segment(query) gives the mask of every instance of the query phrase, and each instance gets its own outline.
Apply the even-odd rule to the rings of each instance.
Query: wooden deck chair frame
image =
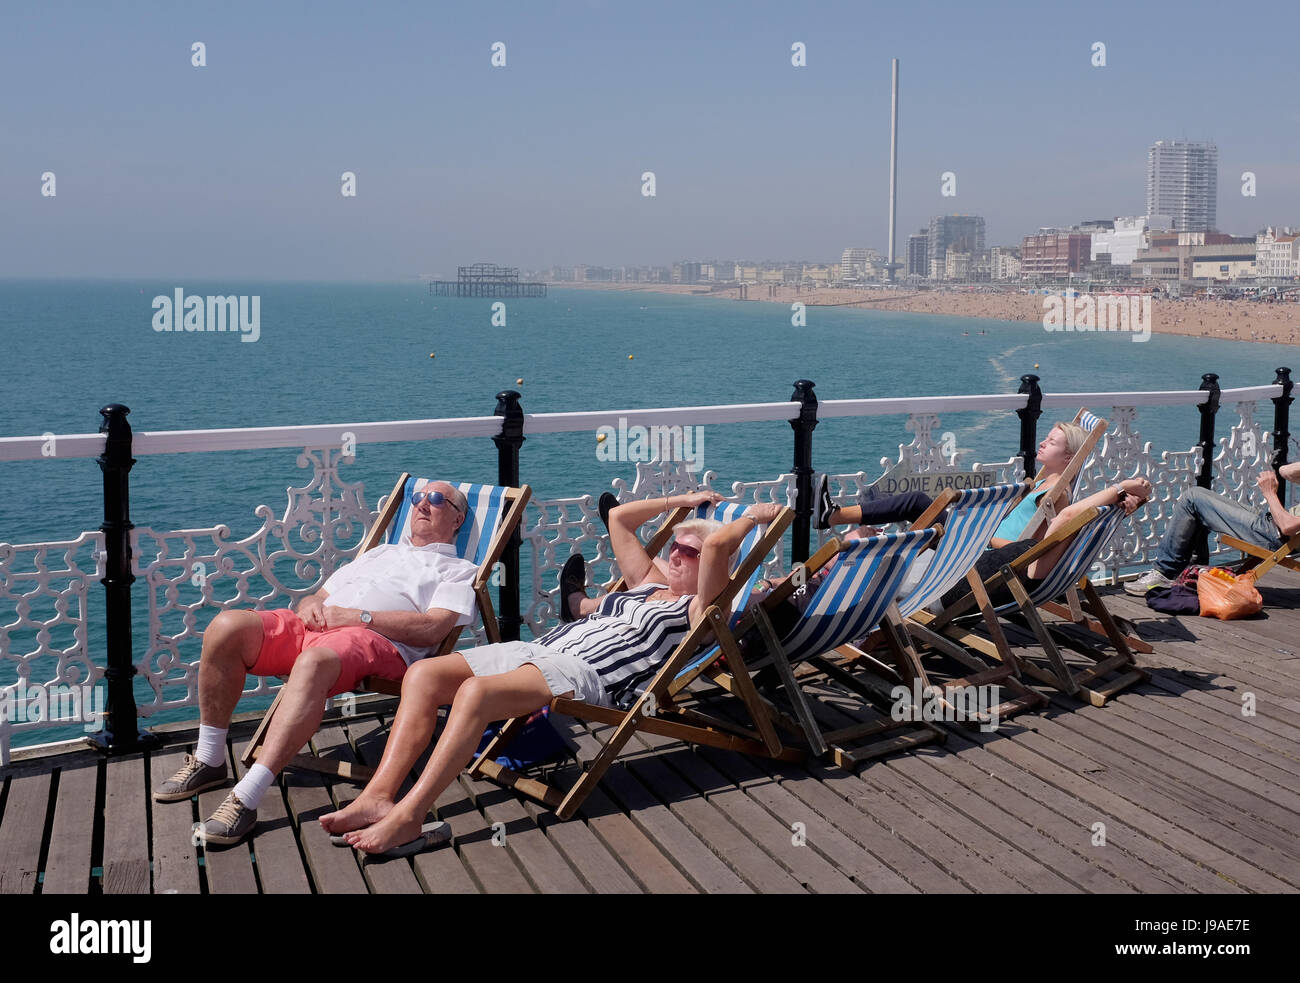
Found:
[[[668,686],[711,637],[729,638],[730,609],[737,593],[780,541],[794,518],[794,510],[783,508],[731,576],[726,586],[627,711],[559,697],[550,701],[551,712],[609,725],[614,728],[597,756],[575,784],[566,791],[520,774],[495,760],[523,728],[527,717],[510,718],[468,769],[471,777],[485,777],[536,799],[551,808],[562,821],[572,816],[638,730],[679,740],[788,761],[802,761],[805,752],[783,746],[772,727],[751,680],[741,664],[736,690],[761,726],[755,732],[674,708]],[[673,519],[672,514],[659,531]]]
[[[520,526],[532,491],[529,485],[504,488],[502,516],[482,562],[478,566],[472,585],[484,630],[489,642],[496,643],[502,640],[489,589],[493,569],[500,560],[513,535]],[[381,544],[404,499],[405,487],[412,475],[405,471],[398,479],[383,508],[362,541],[358,556]],[[347,762],[299,753],[290,761],[290,766],[314,771],[354,781],[366,781],[373,775],[373,768]],[[264,742],[266,733],[281,700],[282,690],[276,696],[260,722],[241,759],[246,768],[253,763]],[[372,676],[361,680],[360,688],[373,692],[395,696],[401,693],[401,681]],[[465,626],[454,626],[445,637],[436,655],[445,655],[454,650]]]
[[[1019,670],[1060,691],[1100,707],[1119,692],[1137,682],[1150,680],[1149,673],[1137,667],[1132,649],[1086,575],[1086,565],[1072,585],[1083,594],[1116,652],[1113,656],[1073,639],[1064,640],[1064,645],[1094,661],[1093,667],[1075,672],[1065,662],[1055,638],[1039,613],[1040,607],[1055,613],[1063,609],[1032,600],[1022,578],[1031,563],[1057,545],[1071,540],[1082,528],[1100,519],[1105,510],[1090,507],[977,586],[978,577],[972,578],[972,591],[937,615],[917,611],[916,617],[928,631],[938,633],[990,657],[1016,663]],[[1009,613],[1021,615],[1041,646],[1048,664],[1045,668],[1029,658],[1017,659],[1002,630],[990,628],[991,641],[953,623],[954,619],[978,607],[987,625]],[[1015,601],[995,610],[988,596],[1004,582]],[[1099,685],[1099,681],[1113,673],[1114,678]]]
[[[1056,485],[1043,497],[1038,509],[1025,527],[1025,535],[1029,536],[1045,522],[1050,522],[1066,503],[1066,488],[1071,499],[1077,491],[1082,469],[1108,428],[1108,422],[1084,407],[1077,412],[1072,422],[1083,427],[1088,417],[1096,421],[1088,428],[1088,436],[1067,465]],[[1085,605],[1078,590],[1073,587],[1064,594],[1065,603],[1053,602],[1039,606],[1100,636],[1107,634],[1101,618],[1088,618],[1085,612]],[[1148,654],[1154,651],[1153,647],[1129,631],[1125,633],[1126,643],[1132,650]]]
[[[765,712],[774,723],[802,738],[816,756],[828,755],[839,766],[851,771],[868,760],[927,743],[946,740],[946,731],[921,717],[919,706],[911,719],[873,721],[825,732],[817,725],[812,708],[771,620],[770,612],[854,543],[830,539],[791,576],[780,583],[761,603],[753,606],[719,641],[727,662],[725,670],[717,661],[701,663],[674,678],[668,689],[670,697],[677,695],[701,675],[739,696],[759,725]],[[878,625],[895,664],[888,665],[866,655],[874,676],[899,678],[911,693],[913,680],[919,681],[923,691],[931,684],[904,628],[896,604],[890,603]],[[889,700],[888,687],[877,678],[854,676],[844,665],[831,659],[833,649],[802,660],[865,700]],[[743,687],[754,669],[761,668],[770,659],[798,719],[793,721],[762,697],[756,704],[743,696]],[[766,648],[766,657],[745,666],[737,640],[752,627],[757,628]],[[942,526],[934,526],[935,536],[942,537]],[[866,747],[849,746],[868,740]],[[890,736],[903,729],[909,732]]]
[[[944,702],[952,708],[958,720],[971,726],[986,724],[991,719],[1003,719],[1047,704],[1047,698],[1022,682],[1019,662],[1006,644],[998,620],[986,603],[981,608],[987,630],[995,640],[1002,640],[1002,648],[1010,657],[991,664],[940,633],[929,629],[923,617],[914,617],[918,611],[924,612],[925,600],[951,588],[942,588],[943,579],[919,599],[915,595],[925,587],[923,580],[912,594],[900,600],[898,610],[908,609],[901,622],[915,649],[929,649],[947,656],[971,671],[967,675],[943,680]],[[1010,690],[1011,698],[967,720],[961,706],[952,704],[950,691],[995,684]],[[950,550],[960,555],[969,545],[954,538],[962,535],[958,517],[950,517],[949,528],[931,547],[937,554],[931,566],[943,564]],[[946,489],[909,528],[916,529],[929,527],[964,494],[956,489]],[[843,646],[836,652],[850,663],[869,657],[866,653],[885,638],[877,631],[863,647],[852,645]],[[962,576],[980,601],[987,601],[983,583],[975,572],[974,560]],[[1023,493],[1005,504],[1008,512],[1032,487],[1032,480],[1019,481]]]
[[[1045,493],[1037,509],[1025,526],[1024,537],[1029,539],[1042,524],[1050,522],[1075,494],[1082,470],[1097,445],[1108,429],[1108,422],[1092,413],[1085,407],[1077,412],[1072,422],[1083,427],[1085,418],[1092,417],[1095,421],[1087,431],[1085,441],[1073,455],[1052,489]]]
[[[1225,534],[1219,534],[1219,544],[1241,552],[1245,556],[1260,561],[1250,568],[1256,582],[1275,566],[1279,566],[1300,573],[1300,560],[1292,556],[1300,549],[1300,533],[1287,539],[1276,551],[1270,551],[1265,548]]]

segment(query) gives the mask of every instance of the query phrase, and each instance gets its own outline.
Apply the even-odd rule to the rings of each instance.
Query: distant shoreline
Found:
[[[849,307],[1004,321],[1043,322],[1044,298],[1040,295],[1013,293],[985,293],[937,290],[908,293],[881,291],[864,295],[862,291],[830,288],[800,289],[785,286],[775,287],[770,297],[768,286],[750,285],[747,300],[787,305],[799,301],[810,307],[821,306]],[[1152,309],[1152,332],[1222,340],[1300,345],[1300,303],[1274,304],[1244,300],[1155,300]],[[739,288],[711,290],[705,285],[584,283],[552,282],[547,285],[553,288],[656,293],[738,300]]]

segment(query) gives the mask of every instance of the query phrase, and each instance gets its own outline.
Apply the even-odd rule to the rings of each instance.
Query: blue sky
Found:
[[[395,279],[484,259],[531,268],[572,263],[647,264],[692,257],[835,259],[848,244],[884,248],[886,236],[890,57],[901,58],[899,243],[933,214],[962,211],[986,216],[989,244],[1014,244],[1040,226],[1143,211],[1146,149],[1157,138],[1215,139],[1220,149],[1219,226],[1243,234],[1270,222],[1300,225],[1300,14],[1293,3],[1072,4],[588,3],[53,3],[0,8],[0,276]],[[340,196],[340,174],[357,173],[357,197]],[[940,197],[940,174],[957,174],[957,197]],[[57,197],[40,196],[40,174],[57,174]],[[641,197],[640,174],[655,171],[657,197]],[[193,41],[206,43],[207,67],[190,66]],[[1240,174],[1257,175],[1257,197],[1242,198]],[[807,45],[807,68],[789,63],[794,41]],[[506,43],[506,68],[489,64],[494,41]],[[1106,67],[1090,65],[1092,42],[1106,43]]]

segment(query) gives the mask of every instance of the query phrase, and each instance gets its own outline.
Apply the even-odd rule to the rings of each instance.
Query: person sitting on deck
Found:
[[[468,623],[475,608],[475,564],[457,556],[452,543],[468,509],[462,492],[446,482],[431,482],[412,494],[410,542],[375,546],[332,574],[319,591],[300,600],[296,610],[222,611],[205,630],[199,670],[200,730],[194,755],[186,755],[181,768],[153,792],[157,802],[177,802],[227,782],[226,739],[232,713],[241,696],[247,675],[289,675],[257,761],[200,829],[205,843],[227,845],[239,842],[256,826],[256,809],[277,775],[320,727],[326,698],[354,689],[368,675],[400,680],[411,664],[435,653],[450,629]]]
[[[528,715],[549,705],[555,697],[568,697],[605,706],[618,706],[650,681],[728,583],[731,556],[755,525],[775,520],[781,508],[771,504],[751,505],[741,518],[726,524],[704,519],[689,519],[677,524],[667,563],[649,554],[634,532],[645,522],[671,508],[721,500],[715,492],[700,492],[663,499],[635,501],[618,506],[609,513],[610,543],[630,589],[602,597],[595,613],[560,625],[531,642],[506,642],[449,654],[414,665],[404,678],[400,703],[378,770],[358,798],[345,808],[320,818],[325,829],[365,853],[394,853],[419,842],[425,815],[469,760],[491,721]],[[450,704],[446,724],[415,786],[399,800],[399,788],[434,735],[439,707]]]
[[[1140,596],[1157,587],[1169,587],[1191,560],[1200,534],[1206,531],[1225,534],[1271,551],[1279,550],[1285,541],[1300,532],[1300,502],[1288,510],[1282,503],[1278,494],[1278,474],[1286,481],[1300,484],[1300,461],[1282,465],[1276,474],[1270,469],[1264,469],[1256,479],[1265,501],[1264,508],[1253,508],[1236,502],[1198,486],[1189,487],[1179,496],[1170,522],[1159,544],[1152,569],[1142,576],[1125,584],[1127,593]]]

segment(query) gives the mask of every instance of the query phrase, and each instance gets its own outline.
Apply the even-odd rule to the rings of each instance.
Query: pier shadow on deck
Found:
[[[948,741],[870,763],[853,775],[816,761],[788,766],[641,734],[572,821],[562,823],[530,800],[462,775],[435,805],[455,833],[452,842],[411,860],[364,864],[352,850],[333,847],[315,819],[357,795],[358,786],[290,769],[263,802],[257,834],[239,847],[206,851],[192,843],[192,825],[217,807],[228,788],[204,793],[197,802],[156,805],[149,791],[178,767],[194,731],[173,731],[163,751],[106,760],[86,751],[16,755],[0,786],[0,893],[366,893],[917,892],[1190,893],[1297,892],[1300,881],[1300,576],[1277,569],[1263,583],[1267,617],[1231,623],[1158,615],[1114,589],[1102,592],[1113,612],[1134,622],[1156,652],[1138,659],[1153,677],[1100,710],[1054,694],[1049,707],[1012,718],[991,734],[952,726]],[[379,759],[395,703],[379,700],[348,719],[331,718],[313,741],[317,752],[372,764]],[[601,729],[560,718],[556,724],[580,761],[593,756]],[[246,721],[231,728],[233,762],[255,725]],[[558,766],[561,782],[571,781],[578,767],[571,760]]]

